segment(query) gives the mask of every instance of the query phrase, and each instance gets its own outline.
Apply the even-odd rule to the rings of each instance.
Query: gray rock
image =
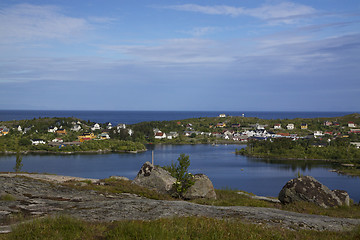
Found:
[[[202,174],[197,174],[193,176],[193,180],[196,182],[182,195],[186,199],[195,199],[199,198],[212,199],[216,199],[216,194],[213,185],[211,181],[206,175]]]
[[[346,191],[342,190],[333,190],[333,191],[338,198],[339,198],[342,203],[342,205],[349,206],[350,206],[350,199],[349,195]]]
[[[296,178],[287,182],[280,192],[278,197],[280,201],[284,204],[300,201],[305,201],[314,203],[320,206],[325,208],[337,206],[346,205],[347,198],[346,197],[347,193],[344,191],[338,191],[337,194],[319,182],[311,176],[306,176],[302,177]],[[341,196],[341,199],[337,196]]]
[[[110,176],[111,179],[119,180],[130,181],[130,179],[126,177],[120,176]]]
[[[145,162],[139,172],[133,181],[132,184],[136,184],[140,186],[155,190],[161,193],[171,193],[172,188],[174,183],[176,182],[176,178],[172,177],[170,173],[167,171],[159,167],[153,165],[149,162]]]

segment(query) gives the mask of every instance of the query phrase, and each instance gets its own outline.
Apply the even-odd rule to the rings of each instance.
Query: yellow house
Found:
[[[89,132],[86,132],[82,134],[83,135],[78,136],[79,141],[82,142],[88,140],[94,139],[95,137],[95,135],[94,134]]]
[[[66,135],[67,133],[65,129],[59,129],[55,132],[58,134],[62,135]]]
[[[301,124],[301,129],[308,129],[308,125],[306,124]]]
[[[217,127],[222,127],[220,128],[226,127],[226,124],[224,123],[217,123]]]

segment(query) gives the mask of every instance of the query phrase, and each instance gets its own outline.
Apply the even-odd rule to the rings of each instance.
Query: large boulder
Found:
[[[306,176],[302,177],[296,178],[287,182],[280,192],[278,197],[281,203],[285,204],[300,201],[305,201],[314,203],[320,206],[325,208],[344,205],[349,205],[349,196],[347,192],[338,190],[332,191],[329,188],[322,184],[314,178],[310,176]]]
[[[183,194],[183,198],[186,199],[194,199],[201,198],[212,199],[216,199],[216,194],[213,185],[211,181],[206,175],[202,174],[197,174],[193,176],[194,185],[187,189],[187,191]]]
[[[144,187],[155,190],[161,193],[171,193],[172,188],[174,183],[176,182],[176,178],[172,177],[169,172],[159,167],[153,165],[149,162],[147,162],[143,164],[143,165],[135,178],[132,183]]]

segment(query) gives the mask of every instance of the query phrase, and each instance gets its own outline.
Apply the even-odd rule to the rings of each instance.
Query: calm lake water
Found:
[[[329,172],[332,168],[330,163],[318,161],[291,161],[267,160],[257,159],[240,156],[234,154],[236,148],[245,147],[240,145],[221,145],[217,146],[209,145],[148,145],[149,151],[137,154],[108,154],[86,155],[29,155],[23,156],[23,166],[22,171],[44,173],[93,178],[106,178],[113,175],[124,176],[133,179],[144,162],[151,161],[151,150],[154,150],[155,160],[155,164],[163,166],[171,164],[171,161],[176,161],[180,154],[184,153],[190,156],[191,165],[189,169],[191,173],[203,173],[209,176],[216,188],[227,188],[243,190],[259,195],[268,196],[276,196],[287,181],[297,176],[298,172],[304,175],[311,175],[331,189],[339,189],[346,190],[355,201],[359,203],[360,197],[360,178],[344,176],[333,172]],[[15,164],[15,156],[0,156],[0,171],[12,171]]]

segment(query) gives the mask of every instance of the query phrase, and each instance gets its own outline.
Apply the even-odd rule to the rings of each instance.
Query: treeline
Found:
[[[258,141],[252,140],[248,142],[247,147],[236,151],[236,154],[259,157],[280,158],[314,159],[333,160],[352,163],[360,163],[360,149],[355,148],[355,146],[351,145],[349,139],[343,138],[335,139],[329,142],[325,142],[317,139],[300,139],[296,141],[288,138],[277,138],[270,141]]]
[[[0,139],[0,153],[12,152],[16,152],[18,151],[22,152],[27,151],[35,151],[58,152],[76,152],[99,151],[99,150],[113,152],[122,151],[126,152],[131,151],[139,151],[146,150],[145,145],[139,142],[136,142],[124,140],[111,139],[107,140],[99,140],[87,141],[79,145],[65,145],[61,144],[58,146],[51,146],[47,144],[32,145],[27,143],[28,140],[25,138],[16,138],[6,136]]]

